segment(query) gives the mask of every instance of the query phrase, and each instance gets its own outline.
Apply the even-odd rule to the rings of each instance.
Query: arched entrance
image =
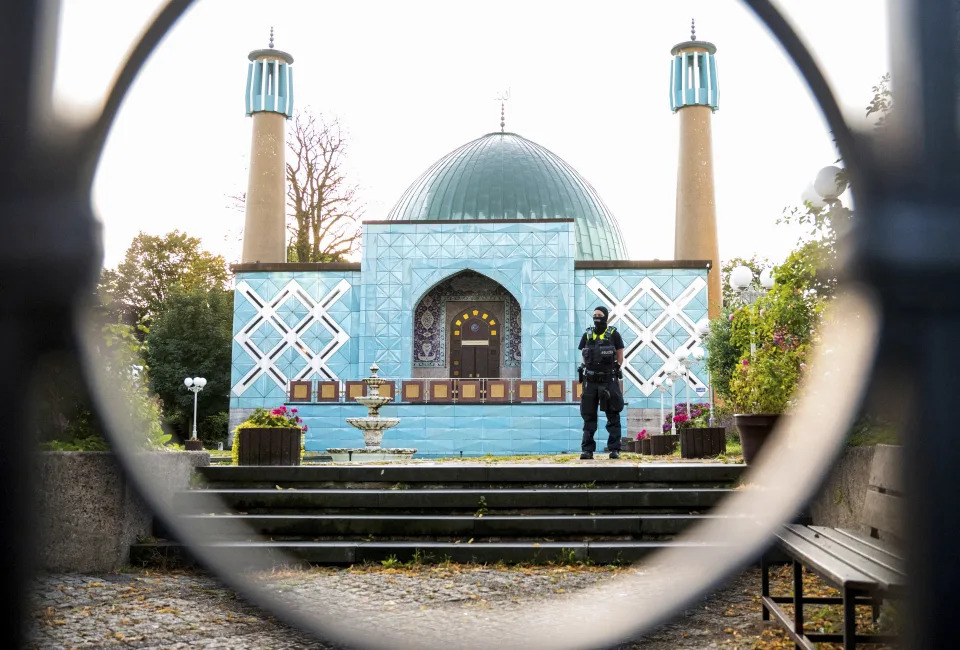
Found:
[[[486,377],[512,378],[520,376],[521,356],[521,308],[514,296],[501,285],[488,277],[471,270],[464,270],[447,277],[422,296],[414,309],[412,352],[414,378],[451,378]],[[470,368],[464,369],[465,362],[471,364]],[[487,356],[481,359],[480,352],[485,352]]]
[[[496,318],[479,308],[471,308],[456,316],[450,324],[451,338],[451,378],[500,378],[500,341],[502,337],[502,331]]]

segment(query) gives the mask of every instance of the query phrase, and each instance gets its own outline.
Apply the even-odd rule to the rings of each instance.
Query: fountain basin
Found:
[[[413,448],[381,448],[328,448],[325,453],[330,456],[332,462],[366,462],[399,461],[410,460],[417,449]]]

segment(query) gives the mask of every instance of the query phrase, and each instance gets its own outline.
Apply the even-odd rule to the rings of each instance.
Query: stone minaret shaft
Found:
[[[246,94],[246,114],[252,117],[253,125],[242,256],[241,262],[286,262],[286,198],[285,139],[286,119],[292,116],[293,107],[292,56],[273,48],[273,34],[271,29],[270,48],[250,52]]]
[[[722,302],[722,297],[712,162],[711,125],[712,114],[718,107],[718,91],[714,45],[704,41],[697,41],[692,33],[692,40],[675,45],[671,52],[674,57],[671,73],[671,109],[679,114],[680,128],[675,227],[675,259],[691,259],[710,260],[712,265],[708,273],[708,316],[713,318],[719,315]]]

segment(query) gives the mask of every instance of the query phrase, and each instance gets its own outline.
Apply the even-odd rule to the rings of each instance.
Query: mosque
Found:
[[[623,389],[627,406],[624,435],[655,429],[662,397],[655,384],[679,349],[697,346],[697,323],[718,313],[721,300],[715,217],[710,125],[719,100],[714,44],[692,38],[672,48],[670,106],[680,121],[675,261],[632,261],[616,219],[590,184],[557,154],[503,127],[456,148],[423,172],[382,219],[363,221],[360,263],[286,263],[284,123],[293,114],[293,56],[272,47],[250,52],[245,108],[254,123],[242,262],[236,265],[230,412],[231,430],[255,408],[295,404],[308,427],[307,450],[363,446],[362,434],[344,421],[367,411],[352,400],[363,393],[371,364],[377,364],[393,401],[379,413],[401,421],[384,435],[383,446],[417,448],[417,457],[541,454],[579,451],[581,434],[577,344],[596,305],[605,304],[624,341]],[[709,389],[705,365],[700,361],[676,387],[676,399],[705,399]]]

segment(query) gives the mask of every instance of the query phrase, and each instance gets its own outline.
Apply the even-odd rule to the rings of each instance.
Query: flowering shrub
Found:
[[[642,440],[647,438],[647,433],[646,429],[642,429],[636,436],[636,440]]]
[[[710,408],[710,403],[690,403],[690,416],[687,415],[687,405],[684,401],[675,405],[673,412],[665,416],[662,428],[664,433],[668,432],[671,428],[672,422],[675,428],[703,428],[709,426]]]
[[[232,447],[232,461],[235,466],[239,463],[240,431],[245,428],[299,428],[301,432],[301,441],[300,448],[301,460],[305,449],[304,444],[304,433],[308,430],[308,426],[303,424],[303,419],[299,417],[297,408],[288,409],[285,405],[268,411],[262,408],[258,408],[243,422],[234,429],[235,434]]]
[[[817,259],[803,247],[790,255],[776,271],[776,285],[754,305],[736,312],[730,328],[730,343],[740,350],[740,363],[733,367],[729,381],[729,399],[735,413],[780,413],[785,410],[800,381],[810,347],[823,310],[824,300],[817,292]],[[756,344],[756,353],[752,355],[750,351],[751,340]]]

